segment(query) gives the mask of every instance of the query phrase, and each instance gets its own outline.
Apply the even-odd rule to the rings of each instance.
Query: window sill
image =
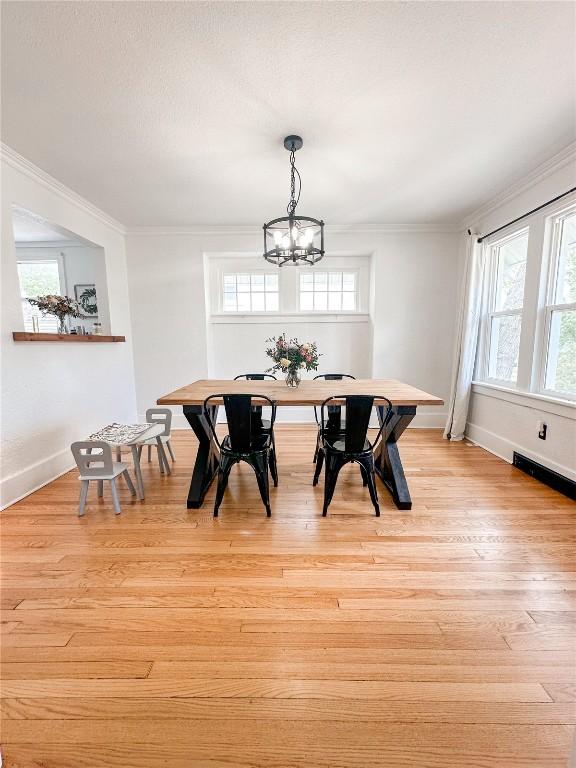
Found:
[[[576,402],[568,399],[564,399],[538,393],[521,391],[503,386],[485,382],[477,381],[472,381],[472,391],[478,394],[503,400],[525,407],[529,407],[576,420]]]
[[[125,342],[125,336],[113,335],[80,335],[68,334],[46,333],[18,332],[14,331],[12,334],[14,342],[62,342],[67,343],[90,342]]]
[[[369,313],[355,312],[274,312],[231,313],[215,313],[210,316],[210,322],[216,324],[261,324],[282,322],[291,323],[309,323],[313,322],[324,323],[366,323],[370,321]]]

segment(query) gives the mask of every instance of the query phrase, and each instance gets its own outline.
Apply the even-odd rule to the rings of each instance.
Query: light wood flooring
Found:
[[[85,518],[76,518],[78,484],[73,472],[2,512],[3,756],[7,768],[336,768],[389,766],[427,768],[566,768],[575,720],[576,504],[475,446],[443,441],[438,431],[408,430],[400,444],[414,503],[412,512],[398,512],[379,483],[382,517],[376,519],[357,467],[343,470],[328,517],[321,519],[322,485],[312,489],[314,428],[277,427],[280,485],[271,491],[273,516],[266,520],[250,467],[234,468],[218,521],[212,518],[213,489],[202,510],[185,510],[185,500],[196,443],[192,433],[175,432],[176,461],[172,477],[161,477],[155,463],[144,465],[147,501],[135,501],[122,489],[122,515],[114,517],[108,489],[102,501],[91,488]]]

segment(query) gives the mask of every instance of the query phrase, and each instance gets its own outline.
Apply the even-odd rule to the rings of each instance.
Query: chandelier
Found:
[[[284,140],[284,147],[290,152],[291,182],[290,200],[287,206],[287,215],[270,221],[263,226],[264,232],[264,257],[267,261],[280,267],[286,264],[307,264],[312,265],[319,261],[324,255],[324,222],[314,218],[296,215],[296,208],[299,201],[301,189],[301,177],[295,165],[295,152],[301,148],[303,144],[302,137],[295,135],[289,135]]]

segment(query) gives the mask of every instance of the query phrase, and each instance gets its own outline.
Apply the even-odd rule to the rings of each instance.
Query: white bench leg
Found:
[[[119,501],[118,495],[115,478],[112,478],[110,481],[113,503],[115,514],[121,514],[121,509]]]
[[[147,452],[148,454],[147,458],[148,462],[151,462],[152,450],[152,446],[150,445],[147,446],[148,450]]]
[[[175,461],[175,457],[174,452],[170,441],[169,439],[166,443],[169,452],[171,457],[172,461]]]
[[[79,503],[78,516],[83,516],[85,511],[85,507],[87,496],[89,484],[88,480],[81,481],[80,499]]]
[[[171,471],[167,457],[163,447],[163,444],[160,437],[157,437],[156,439],[158,455],[158,459],[161,473],[164,473],[163,466],[168,475],[170,475]]]
[[[136,491],[134,485],[127,469],[123,472],[123,476],[130,491],[132,496],[136,496]]]
[[[138,447],[136,445],[132,445],[131,448],[133,459],[134,468],[136,480],[136,484],[138,491],[138,495],[141,500],[145,499],[144,498],[144,486],[141,472],[140,459],[141,454],[142,446]]]

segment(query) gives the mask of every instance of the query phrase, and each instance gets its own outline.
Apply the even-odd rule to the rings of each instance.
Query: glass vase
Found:
[[[66,316],[57,316],[58,324],[58,326],[57,333],[61,335],[63,334],[67,334],[66,320]]]
[[[287,372],[285,381],[288,387],[298,387],[300,383],[301,379],[300,380],[299,372],[297,368],[289,368]]]

